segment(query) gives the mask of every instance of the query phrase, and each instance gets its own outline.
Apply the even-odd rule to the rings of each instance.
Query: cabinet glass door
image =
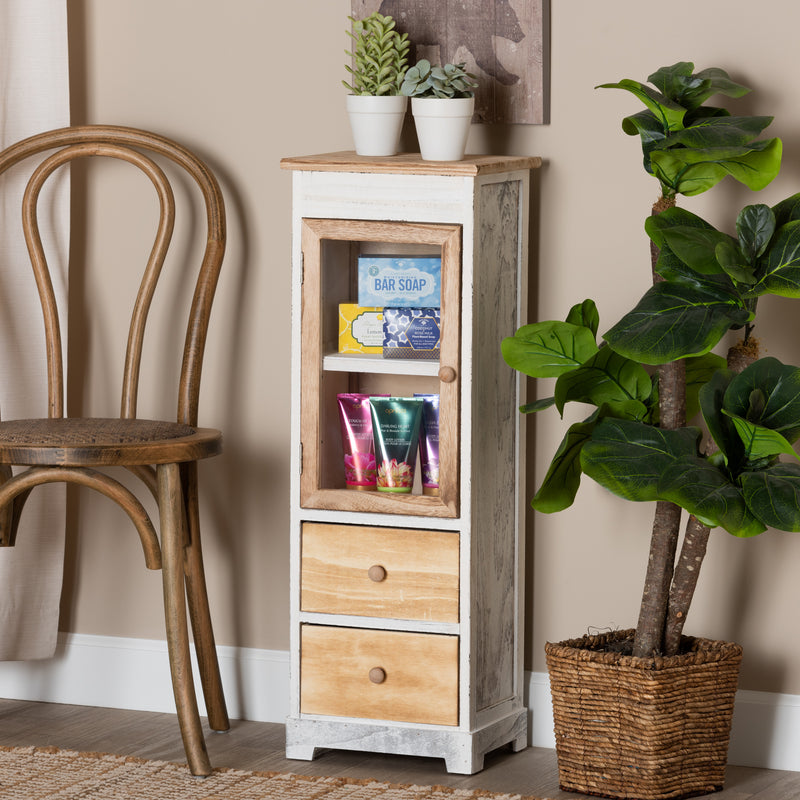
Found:
[[[303,274],[301,322],[301,425],[302,471],[300,485],[300,506],[310,508],[443,517],[458,517],[459,458],[460,330],[461,227],[456,225],[329,219],[304,219],[302,227]],[[439,394],[439,496],[422,495],[419,478],[411,494],[347,490],[345,481],[344,454],[336,395],[351,392],[407,396],[419,393]],[[380,253],[401,256],[437,256],[441,258],[440,355],[438,360],[383,358],[381,354],[338,353],[339,304],[358,302],[357,268],[359,256]]]

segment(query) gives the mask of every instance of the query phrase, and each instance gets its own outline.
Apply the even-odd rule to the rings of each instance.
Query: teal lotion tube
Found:
[[[411,493],[413,484],[422,413],[423,399],[418,397],[371,397],[370,402],[377,469],[377,490],[381,492],[402,493]]]
[[[348,489],[360,491],[376,491],[376,465],[369,398],[369,395],[354,393],[337,394],[344,454],[345,483]]]
[[[419,439],[420,464],[422,472],[422,486],[424,495],[439,496],[439,394],[414,394],[415,397],[423,398],[422,417]]]

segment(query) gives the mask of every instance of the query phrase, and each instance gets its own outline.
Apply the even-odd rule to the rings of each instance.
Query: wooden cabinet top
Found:
[[[423,161],[419,153],[405,153],[389,157],[378,157],[360,156],[351,150],[332,153],[285,158],[280,161],[281,169],[307,171],[410,174],[453,176],[472,176],[540,167],[543,160],[537,156],[514,156],[468,155],[462,160],[453,162]]]

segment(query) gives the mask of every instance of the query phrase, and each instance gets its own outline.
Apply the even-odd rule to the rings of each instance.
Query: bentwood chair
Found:
[[[127,513],[141,540],[146,567],[162,570],[167,642],[177,713],[190,771],[195,775],[210,775],[211,769],[200,721],[192,676],[186,611],[187,601],[210,728],[227,731],[229,725],[212,631],[201,550],[198,502],[198,461],[221,452],[221,433],[217,430],[197,427],[200,378],[209,317],[225,246],[225,221],[223,201],[218,183],[206,165],[184,147],[164,137],[131,128],[104,126],[87,126],[60,129],[28,138],[0,152],[0,174],[34,155],[49,153],[32,172],[23,199],[22,226],[43,310],[47,352],[48,418],[0,421],[0,544],[13,547],[24,503],[35,486],[59,481],[92,488],[115,501]],[[143,171],[155,188],[161,210],[156,236],[134,304],[124,364],[119,418],[77,418],[65,416],[63,359],[57,307],[37,221],[37,200],[45,180],[59,167],[80,157],[106,156],[128,162]],[[176,421],[157,421],[137,418],[137,401],[146,319],[173,231],[175,205],[172,187],[153,156],[184,169],[199,188],[205,202],[207,237],[189,313],[179,383]],[[103,471],[104,467],[126,467],[156,500],[160,535],[137,494]]]

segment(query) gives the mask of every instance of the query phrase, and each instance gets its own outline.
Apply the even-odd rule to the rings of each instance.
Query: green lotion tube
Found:
[[[423,398],[399,397],[380,398],[371,396],[370,403],[377,469],[377,490],[381,492],[402,493],[411,493],[413,485],[423,402]]]

